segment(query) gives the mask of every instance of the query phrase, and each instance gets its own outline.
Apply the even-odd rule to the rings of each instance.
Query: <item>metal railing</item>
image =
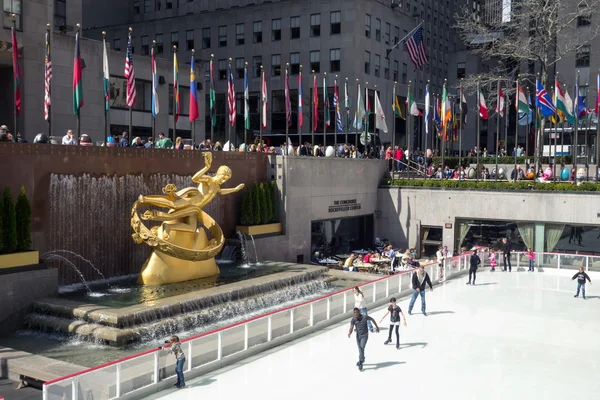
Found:
[[[283,343],[310,333],[319,328],[339,322],[350,316],[354,306],[352,287],[308,301],[252,318],[182,340],[182,347],[186,355],[185,374],[190,379]],[[47,382],[43,385],[43,396],[44,400],[140,398],[168,387],[166,380],[175,377],[175,358],[156,348]],[[361,284],[361,289],[372,308],[387,303],[389,297],[407,294],[412,290],[411,279],[412,269]],[[548,253],[536,253],[536,267],[559,268],[577,268],[582,265],[586,270],[600,270],[600,256]],[[471,252],[457,256],[444,261],[444,278],[449,279],[459,276],[467,270]],[[510,256],[515,267],[527,267],[526,254],[516,252]],[[438,280],[438,267],[436,262],[424,266],[435,284]],[[482,263],[488,263],[487,249],[480,249]],[[502,265],[502,256],[499,252],[498,267]]]

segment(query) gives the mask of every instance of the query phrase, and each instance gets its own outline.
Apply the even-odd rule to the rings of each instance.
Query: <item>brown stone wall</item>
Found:
[[[53,250],[69,250],[89,259],[106,277],[138,273],[150,250],[146,245],[136,245],[131,238],[130,215],[131,206],[141,191],[151,191],[143,194],[158,194],[161,186],[170,182],[187,183],[192,175],[203,167],[204,159],[201,151],[90,147],[30,144],[0,143],[0,167],[3,172],[1,184],[11,186],[14,197],[23,184],[32,204],[32,235],[34,246],[41,254]],[[219,166],[228,165],[233,171],[233,177],[224,187],[233,187],[241,183],[249,184],[267,179],[267,155],[254,153],[213,152],[213,162],[210,173],[214,173]],[[221,197],[207,210],[219,223],[227,237],[233,236],[239,217],[242,192]],[[80,279],[72,268],[60,261],[59,280],[60,284],[80,282]],[[70,257],[71,261],[81,270],[87,280],[99,279],[98,274],[83,260]]]

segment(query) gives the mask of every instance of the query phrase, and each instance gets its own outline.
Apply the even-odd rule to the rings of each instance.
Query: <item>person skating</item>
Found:
[[[476,277],[476,272],[478,267],[481,263],[480,257],[477,255],[477,251],[476,251],[471,255],[470,259],[469,280],[466,285],[475,285]]]
[[[158,348],[164,350],[175,355],[176,359],[176,365],[175,369],[177,377],[177,380],[174,386],[181,388],[185,387],[185,383],[183,369],[186,360],[185,355],[181,348],[181,343],[178,336],[174,335],[170,339],[167,343],[170,343],[170,346],[166,348],[160,347]]]
[[[375,326],[375,332],[379,333],[379,327],[374,319],[366,315],[362,315],[360,310],[355,307],[354,310],[354,316],[351,321],[350,328],[348,335],[348,338],[350,338],[355,327],[356,327],[356,337],[357,345],[359,353],[359,360],[356,365],[357,365],[358,369],[362,371],[365,358],[365,350],[366,344],[368,340],[368,336],[369,332],[368,323],[373,323]]]
[[[438,280],[443,283],[444,277],[444,264],[443,266],[445,255],[443,251],[443,247],[439,245],[438,250],[436,253],[436,257],[438,265]]]
[[[403,318],[405,328],[407,326],[406,319],[400,307],[397,305],[395,297],[391,297],[390,303],[391,303],[383,317],[381,318],[380,323],[381,324],[384,318],[390,313],[390,323],[388,339],[383,343],[386,345],[392,342],[392,332],[395,327],[396,344],[396,348],[400,350],[399,333],[399,327]]]
[[[364,295],[360,290],[358,286],[357,286],[353,289],[355,301],[355,307],[358,308],[363,316],[367,316],[368,315],[367,304]],[[371,332],[373,332],[373,327],[369,321],[368,326],[368,327]]]
[[[490,271],[493,272],[494,272],[497,264],[496,259],[496,254],[495,250],[492,249],[489,256],[491,268]]]
[[[586,300],[585,289],[586,280],[590,282],[591,285],[591,280],[589,276],[584,272],[584,268],[580,266],[579,271],[579,272],[574,275],[572,279],[573,280],[577,279],[578,284],[577,289],[577,291],[574,297],[576,298],[579,297],[580,289],[584,300],[585,298]]]
[[[529,262],[529,267],[528,272],[534,272],[534,268],[535,254],[530,247],[527,250],[527,254]]]
[[[414,272],[412,276],[412,280],[413,294],[409,304],[408,314],[411,315],[412,311],[416,299],[420,294],[421,298],[421,309],[424,316],[427,316],[426,310],[425,291],[426,285],[429,285],[431,291],[433,291],[432,284],[428,273],[424,271],[424,266],[419,266],[416,272]]]
[[[512,269],[510,257],[511,255],[511,243],[506,237],[502,239],[503,247],[503,260],[504,266],[503,271],[505,272],[507,269],[507,264],[508,266],[508,270],[510,273]]]

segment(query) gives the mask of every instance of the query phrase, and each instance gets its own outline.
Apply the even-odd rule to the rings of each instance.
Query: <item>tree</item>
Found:
[[[266,217],[267,223],[271,223],[273,220],[273,207],[272,200],[271,187],[269,182],[268,182],[264,184],[265,199],[266,209]]]
[[[276,187],[276,182],[272,179],[268,184],[271,206],[271,220],[273,221],[277,221],[278,219],[278,205]]]
[[[259,192],[261,204],[261,224],[268,224],[270,221],[270,204],[268,199],[268,195],[265,186],[265,184],[261,182],[259,185]]]
[[[249,226],[254,224],[254,214],[253,199],[252,190],[247,189],[244,194],[242,201],[241,216],[240,221],[241,225],[245,226]]]
[[[262,209],[264,206],[264,204],[261,204],[261,200],[260,189],[259,184],[255,183],[252,190],[253,222],[251,225],[262,225]]]
[[[16,215],[10,187],[7,185],[4,190],[2,201],[2,235],[3,249],[5,253],[11,253],[16,251],[17,247]]]
[[[26,251],[31,249],[30,225],[31,221],[31,207],[25,191],[25,187],[22,185],[16,204],[16,229],[17,251]]]
[[[600,0],[520,0],[516,2],[496,2],[497,6],[504,3],[513,8],[500,10],[502,15],[510,15],[510,18],[501,18],[505,21],[489,20],[485,8],[481,14],[474,13],[470,2],[458,11],[455,17],[455,26],[463,43],[474,53],[480,56],[489,66],[489,71],[476,76],[467,76],[463,81],[463,88],[474,94],[478,82],[489,91],[488,105],[494,106],[496,102],[496,86],[499,81],[509,81],[508,88],[512,87],[512,82],[518,75],[535,92],[534,83],[538,74],[541,82],[550,93],[552,76],[556,70],[557,63],[567,56],[577,53],[600,33],[600,19],[597,10],[600,5]],[[541,144],[544,121],[536,136],[536,158],[541,156]],[[514,89],[503,89],[506,95],[514,93]]]

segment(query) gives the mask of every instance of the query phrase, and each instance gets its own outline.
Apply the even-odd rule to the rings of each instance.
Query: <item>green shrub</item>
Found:
[[[261,204],[261,224],[266,224],[270,222],[270,208],[271,206],[268,197],[267,191],[264,183],[260,182],[259,185],[259,193]]]
[[[248,226],[253,225],[254,221],[253,194],[251,189],[247,188],[244,194],[242,201],[242,207],[240,220],[240,224],[244,226]]]
[[[16,231],[17,251],[26,251],[31,249],[30,222],[31,224],[31,207],[28,199],[27,198],[24,186],[22,186],[16,203]]]
[[[268,201],[270,205],[270,222],[277,222],[277,214],[278,205],[276,191],[276,184],[274,180],[270,180],[266,185],[266,189],[268,194]]]
[[[5,186],[2,201],[2,219],[3,251],[6,253],[11,253],[16,251],[17,247],[16,214],[11,192],[9,186]]]
[[[265,206],[261,202],[260,188],[258,183],[255,183],[252,190],[253,210],[253,223],[250,225],[262,225],[262,208]]]

